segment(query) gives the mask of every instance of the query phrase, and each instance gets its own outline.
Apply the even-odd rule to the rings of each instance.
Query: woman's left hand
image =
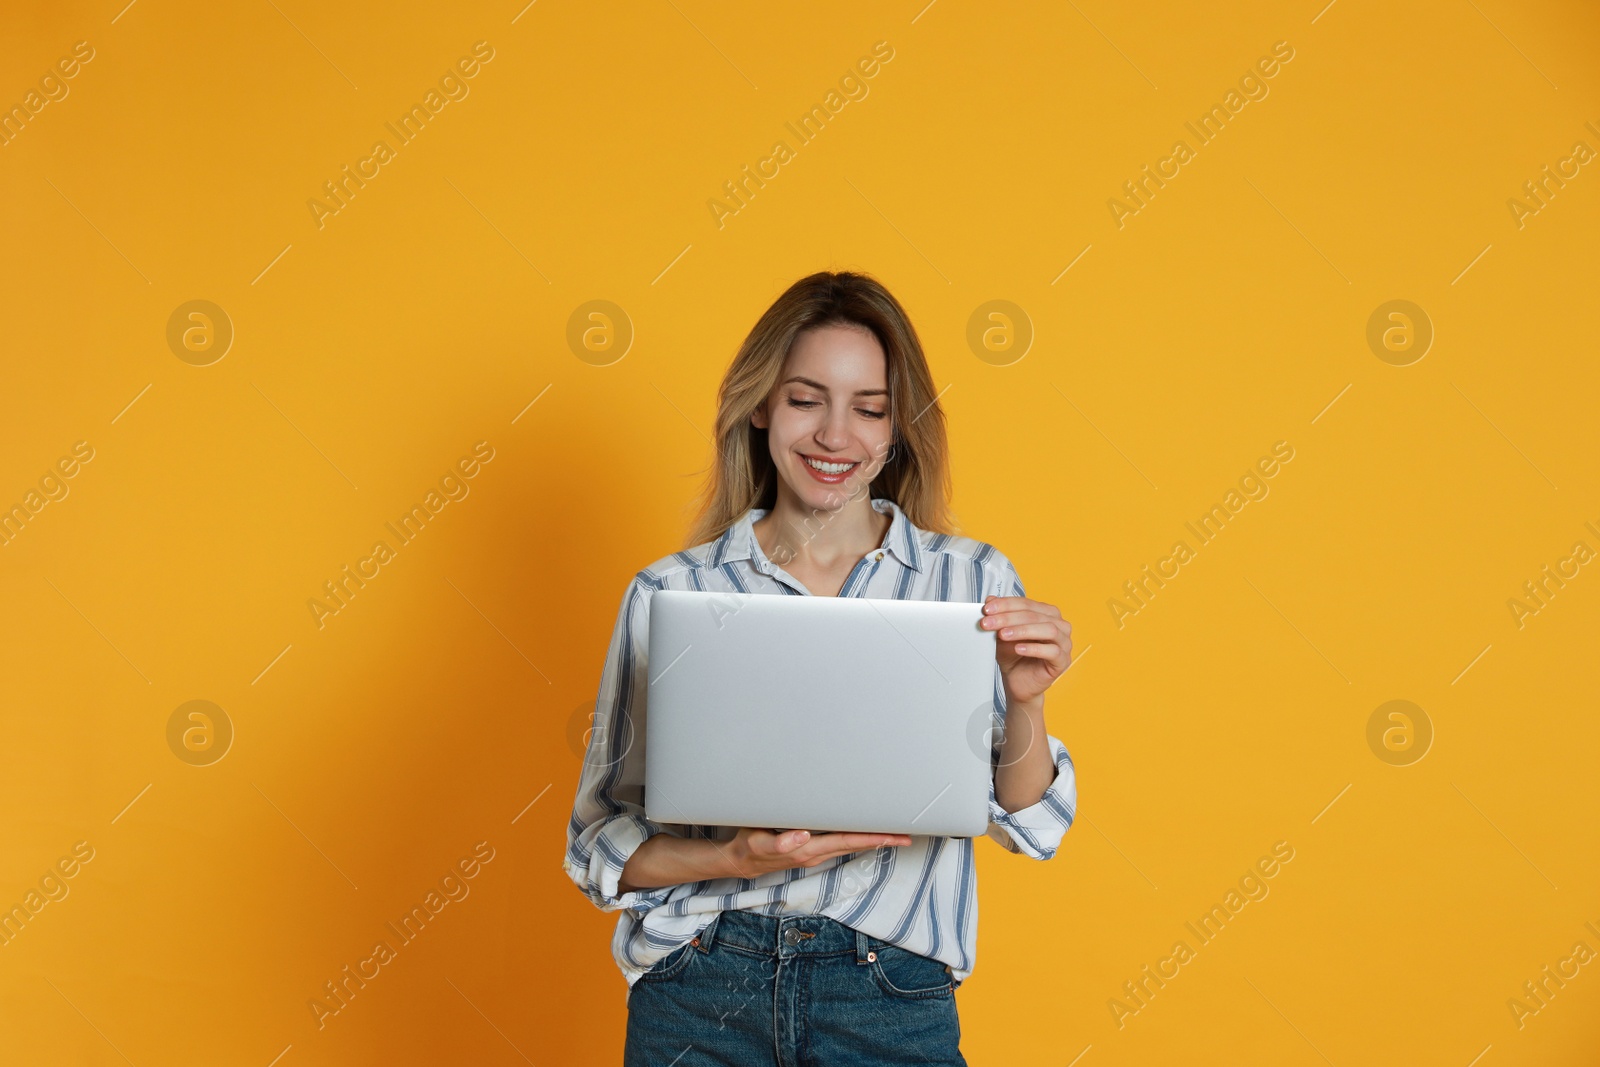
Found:
[[[1009,706],[1036,702],[1071,663],[1071,624],[1062,619],[1060,611],[1053,605],[1024,597],[1002,597],[986,596],[981,627],[997,632],[997,657]]]

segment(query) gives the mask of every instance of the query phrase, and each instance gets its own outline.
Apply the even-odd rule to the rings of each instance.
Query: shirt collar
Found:
[[[714,543],[709,562],[713,568],[737,560],[751,560],[754,566],[765,573],[775,568],[762,550],[753,530],[753,524],[768,513],[769,509],[751,508]],[[885,498],[874,498],[869,502],[877,512],[891,516],[891,523],[879,547],[913,570],[922,571],[922,553],[919,543],[919,532],[894,501]]]

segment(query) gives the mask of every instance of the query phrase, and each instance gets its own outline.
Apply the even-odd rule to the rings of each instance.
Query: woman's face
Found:
[[[752,415],[752,424],[768,430],[769,451],[782,480],[803,507],[832,511],[865,491],[882,468],[893,435],[888,396],[886,356],[875,336],[863,327],[831,325],[805,330],[798,335],[771,394]]]

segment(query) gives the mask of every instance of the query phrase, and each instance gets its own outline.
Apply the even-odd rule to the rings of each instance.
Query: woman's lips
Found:
[[[810,458],[802,454],[802,466],[813,478],[823,484],[834,485],[840,484],[847,480],[859,465],[859,461],[853,462],[849,468],[837,473],[826,472],[818,469],[810,463]]]

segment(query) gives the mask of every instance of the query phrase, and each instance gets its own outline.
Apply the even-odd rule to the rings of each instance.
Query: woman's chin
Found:
[[[804,469],[785,476],[784,482],[790,493],[804,509],[822,512],[834,512],[859,497],[865,497],[870,484],[863,476],[863,469],[858,467],[839,483],[828,483],[810,476]]]
[[[834,512],[843,507],[850,499],[853,480],[836,486],[824,485],[809,479],[810,484],[804,485],[797,492],[792,485],[791,490],[806,509],[819,512]]]

